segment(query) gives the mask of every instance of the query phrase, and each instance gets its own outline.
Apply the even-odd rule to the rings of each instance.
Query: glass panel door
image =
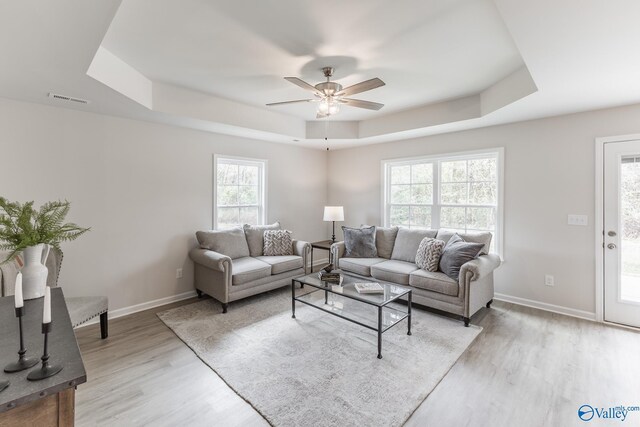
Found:
[[[640,327],[640,141],[628,141],[604,144],[604,242],[603,246],[604,256],[604,318],[608,321],[636,327]]]

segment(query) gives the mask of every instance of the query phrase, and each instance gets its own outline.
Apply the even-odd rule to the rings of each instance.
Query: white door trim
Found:
[[[640,140],[640,134],[633,134],[618,136],[595,138],[595,219],[594,223],[595,241],[595,282],[596,321],[599,322],[609,323],[604,321],[604,252],[603,248],[604,240],[604,193],[603,189],[604,183],[604,145],[607,143],[633,141]]]

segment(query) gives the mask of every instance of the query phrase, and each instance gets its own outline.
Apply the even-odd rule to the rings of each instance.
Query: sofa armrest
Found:
[[[330,262],[332,262],[334,266],[335,269],[339,268],[339,259],[344,255],[345,251],[345,246],[344,241],[340,241],[340,242],[333,243],[331,246],[331,257]]]
[[[307,273],[307,265],[311,247],[310,243],[305,241],[297,240],[294,239],[292,242],[293,246],[293,254],[302,257],[304,270],[305,274]]]
[[[231,262],[231,258],[227,256],[214,251],[200,248],[195,248],[190,251],[190,257],[194,262],[211,269],[222,272],[226,272],[230,270],[232,264]]]
[[[298,256],[302,256],[304,258],[310,252],[311,246],[309,242],[294,239],[293,241],[292,239],[293,249],[293,254]]]
[[[491,273],[500,266],[501,262],[500,257],[495,254],[489,254],[485,255],[482,255],[466,263],[461,267],[460,274],[460,278],[469,281],[469,282],[481,279]]]

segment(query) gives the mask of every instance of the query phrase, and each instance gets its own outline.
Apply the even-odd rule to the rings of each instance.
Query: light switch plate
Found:
[[[580,226],[587,226],[588,224],[588,216],[586,215],[569,214],[568,217],[568,223],[569,225]]]

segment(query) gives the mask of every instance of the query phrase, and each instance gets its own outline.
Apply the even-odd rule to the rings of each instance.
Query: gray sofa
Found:
[[[266,229],[279,229],[281,225],[277,223],[269,226],[250,226],[221,231],[200,231],[196,233],[200,247],[190,250],[190,257],[194,263],[194,285],[200,298],[204,292],[222,303],[223,313],[227,313],[228,303],[290,284],[292,279],[306,274],[307,262],[310,251],[310,243],[292,240],[292,255],[278,256],[263,256],[263,234]]]
[[[436,238],[447,242],[455,232],[444,230],[425,230],[402,228],[385,228],[377,227],[376,232],[376,245],[378,258],[344,258],[345,247],[343,241],[332,245],[331,251],[334,264],[345,272],[368,279],[372,278],[411,287],[413,302],[429,307],[458,315],[464,319],[465,327],[469,325],[470,317],[484,306],[489,307],[493,300],[494,293],[493,272],[501,263],[499,256],[488,253],[491,240],[491,233],[457,233],[466,241],[485,244],[480,256],[462,265],[457,282],[440,271],[432,272],[421,269],[415,265],[415,257],[420,243],[424,237]]]

